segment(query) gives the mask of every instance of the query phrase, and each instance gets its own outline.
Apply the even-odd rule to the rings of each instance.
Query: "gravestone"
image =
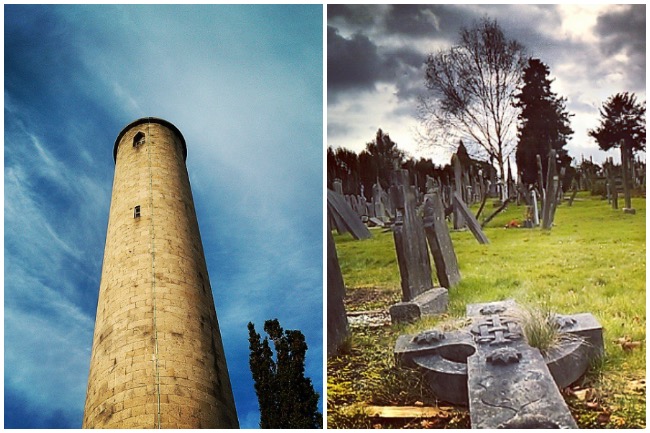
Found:
[[[415,194],[409,183],[408,170],[397,170],[393,172],[391,190],[391,198],[394,205],[396,214],[393,232],[396,251],[401,280],[402,296],[402,302],[391,306],[389,310],[392,323],[414,321],[425,315],[434,315],[446,311],[448,299],[446,289],[433,287],[431,272],[431,267],[422,220],[416,215]]]
[[[483,232],[480,225],[474,216],[458,194],[454,193],[453,196],[453,202],[454,210],[458,210],[458,211],[464,218],[467,224],[467,226],[479,243],[484,244],[488,244],[489,240]]]
[[[374,216],[379,219],[386,220],[386,210],[385,205],[383,199],[382,201],[384,192],[379,183],[379,181],[373,185],[373,193],[372,202],[374,206]]]
[[[444,332],[434,329],[415,335],[403,335],[398,338],[394,351],[397,362],[406,367],[420,369],[427,383],[439,399],[459,404],[469,404],[472,428],[578,428],[558,389],[568,386],[584,374],[592,359],[604,353],[602,328],[592,314],[554,315],[554,324],[564,337],[559,345],[543,357],[540,351],[528,345],[523,336],[515,302],[508,300],[489,303],[468,305],[466,311],[471,323],[467,328]]]
[[[327,357],[335,355],[348,334],[348,323],[344,304],[343,300],[345,295],[344,281],[342,276],[334,242],[330,227],[328,227],[327,252]]]
[[[328,213],[333,221],[339,233],[350,232],[355,239],[365,239],[371,237],[371,234],[367,227],[361,222],[361,219],[357,213],[352,210],[352,209],[341,195],[329,189],[327,191],[327,201]]]
[[[460,280],[460,275],[457,260],[445,218],[443,205],[438,193],[435,191],[425,195],[424,206],[424,228],[431,253],[433,257],[437,276],[441,286],[449,289],[457,284]]]
[[[621,167],[622,171],[624,199],[625,206],[622,212],[630,214],[635,214],[636,212],[631,203],[631,191],[629,167],[630,163],[629,153],[624,139],[622,139],[620,143],[621,157]]]
[[[338,193],[338,194],[343,195],[342,181],[340,179],[336,179],[332,182],[333,186],[333,190]]]
[[[538,226],[539,224],[539,214],[536,191],[534,190],[535,189],[531,190],[531,198],[533,209],[533,222],[534,226]]]
[[[460,159],[457,154],[453,154],[451,160],[453,166],[454,172],[454,178],[455,182],[454,189],[454,194],[456,194],[460,197],[462,197],[462,169]],[[453,228],[456,230],[463,228],[465,226],[465,222],[462,215],[459,210],[454,207],[453,216]]]
[[[553,215],[555,208],[555,197],[556,191],[554,188],[556,184],[555,181],[557,177],[556,172],[556,156],[555,150],[551,150],[549,153],[547,175],[547,179],[542,214],[542,229],[550,229],[552,226]]]

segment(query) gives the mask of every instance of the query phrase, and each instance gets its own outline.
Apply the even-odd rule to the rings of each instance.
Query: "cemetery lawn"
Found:
[[[646,274],[646,217],[645,198],[633,198],[634,216],[612,209],[606,201],[581,191],[570,208],[566,202],[557,208],[553,229],[544,233],[541,229],[503,228],[512,220],[522,221],[525,207],[512,204],[483,229],[491,244],[481,246],[468,230],[450,231],[462,278],[461,283],[449,292],[449,309],[447,314],[408,325],[390,325],[390,320],[382,326],[354,325],[338,357],[329,358],[327,368],[327,428],[470,428],[468,408],[438,401],[421,380],[417,372],[396,368],[392,352],[397,336],[406,333],[412,334],[463,319],[466,304],[511,299],[530,307],[545,306],[561,314],[588,312],[593,314],[604,328],[605,357],[594,364],[584,377],[562,392],[580,428],[646,428],[645,386]],[[345,300],[347,312],[386,310],[401,299],[400,280],[392,233],[381,229],[372,229],[372,239],[356,241],[348,234],[334,236],[338,256],[347,291]],[[368,406],[432,407],[429,418],[405,415],[368,416],[366,412]],[[492,212],[489,202],[482,217]]]

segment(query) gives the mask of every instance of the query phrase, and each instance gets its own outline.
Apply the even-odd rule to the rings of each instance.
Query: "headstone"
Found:
[[[444,214],[444,209],[438,193],[435,191],[425,196],[424,205],[424,228],[426,236],[434,261],[437,275],[440,285],[448,289],[456,285],[460,280],[460,274],[458,268],[457,258],[453,246]]]
[[[488,239],[483,232],[480,225],[462,200],[458,195],[459,194],[454,193],[453,197],[453,201],[454,209],[459,211],[467,222],[467,226],[475,237],[479,243],[484,244],[490,243]]]
[[[550,229],[552,225],[552,214],[554,207],[555,190],[554,187],[554,180],[556,176],[555,150],[551,150],[549,153],[547,177],[546,190],[542,213],[542,229]]]
[[[455,183],[454,190],[455,188],[454,194],[456,194],[460,197],[462,197],[462,169],[461,165],[460,160],[457,154],[453,154],[451,160],[453,166]],[[465,222],[460,212],[454,208],[453,217],[453,228],[456,230],[463,228],[465,226]]]
[[[396,216],[393,231],[398,263],[401,278],[402,302],[391,306],[389,310],[393,323],[417,320],[422,316],[438,314],[446,311],[448,299],[446,289],[433,287],[431,272],[431,268],[422,221],[416,213],[414,191],[409,185],[408,170],[395,170],[392,177],[391,196],[395,206]]]
[[[338,193],[338,194],[343,195],[342,181],[340,179],[336,179],[332,182],[333,184],[333,190]]]
[[[602,328],[593,315],[587,313],[570,315],[554,315],[554,325],[566,338],[561,339],[559,345],[544,356],[536,349],[527,344],[523,336],[515,302],[509,300],[490,303],[467,305],[467,314],[472,323],[466,328],[449,331],[431,330],[415,335],[403,335],[398,338],[394,351],[398,363],[406,367],[420,369],[429,386],[439,399],[460,404],[469,403],[472,428],[578,428],[558,388],[566,387],[582,376],[594,358],[602,355],[604,350]]]
[[[371,237],[371,234],[366,226],[362,222],[358,214],[347,204],[342,196],[333,191],[328,189],[327,194],[328,213],[332,216],[337,228],[340,232],[344,229],[345,231],[349,231],[355,239],[365,239]]]
[[[328,250],[327,254],[327,357],[335,355],[348,334],[348,323],[344,304],[345,288],[333,238],[331,231],[328,226],[328,233],[327,246]]]
[[[538,226],[539,224],[539,214],[536,191],[533,189],[531,192],[533,211],[533,222],[534,226]]]
[[[383,190],[378,182],[373,185],[373,193],[372,202],[374,206],[374,217],[381,219],[386,219],[386,211],[384,203],[382,199],[383,197]]]
[[[634,214],[637,212],[632,208],[631,201],[631,192],[629,168],[629,163],[628,152],[624,138],[620,143],[621,155],[621,162],[623,178],[624,196],[625,206],[623,209],[624,213]]]

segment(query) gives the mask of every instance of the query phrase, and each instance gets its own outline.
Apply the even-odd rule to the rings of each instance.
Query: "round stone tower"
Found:
[[[149,117],[133,121],[119,133],[114,146],[115,172],[100,287],[83,424],[83,428],[238,428],[238,421],[209,280],[185,161],[187,152],[185,140],[179,130],[167,120]]]

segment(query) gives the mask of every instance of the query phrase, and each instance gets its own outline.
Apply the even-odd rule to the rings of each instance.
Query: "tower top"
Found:
[[[113,151],[114,161],[116,161],[117,152],[117,148],[121,139],[126,132],[134,127],[142,124],[151,123],[157,123],[162,125],[170,129],[180,138],[181,142],[183,155],[183,159],[186,160],[187,154],[186,142],[182,134],[178,128],[170,122],[166,120],[160,118],[152,117],[143,117],[132,122],[125,126],[118,135],[115,141]]]

